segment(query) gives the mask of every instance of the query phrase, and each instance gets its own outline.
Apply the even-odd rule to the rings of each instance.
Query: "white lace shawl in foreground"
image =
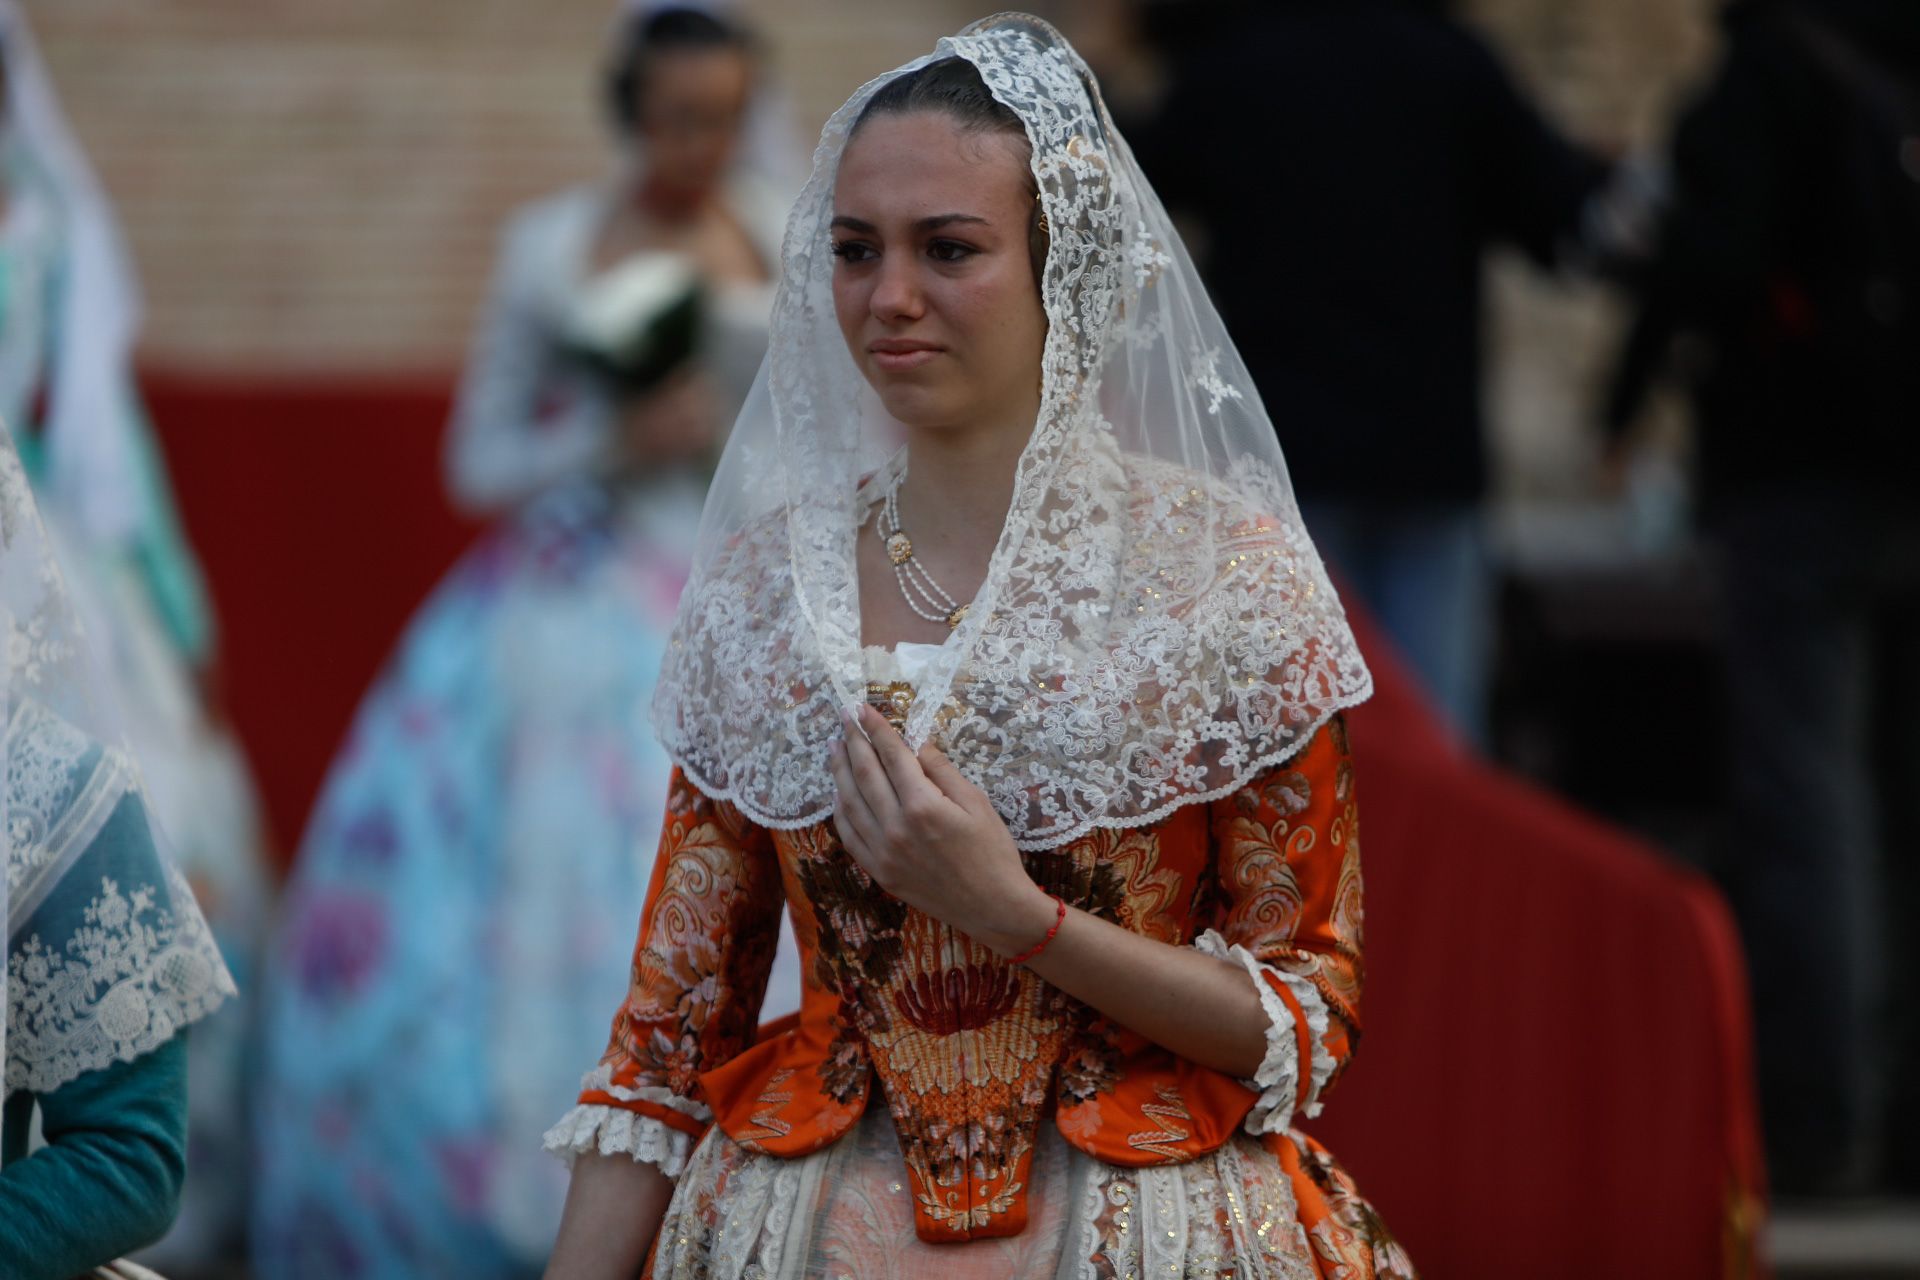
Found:
[[[236,992],[194,898],[151,827],[138,772],[117,743],[110,712],[94,696],[101,687],[10,437],[0,426],[0,766],[0,841],[4,842],[5,878],[0,883],[0,914],[6,922],[2,1096],[21,1090],[47,1093],[86,1073],[151,1052]]]

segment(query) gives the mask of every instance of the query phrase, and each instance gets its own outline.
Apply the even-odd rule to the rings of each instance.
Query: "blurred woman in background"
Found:
[[[0,0],[0,419],[10,428],[67,572],[69,592],[100,660],[96,695],[122,725],[145,780],[147,803],[205,909],[230,967],[245,985],[269,891],[262,827],[244,759],[207,693],[215,663],[215,626],[196,560],[176,517],[163,465],[133,381],[132,354],[139,318],[138,286],[105,194],[67,127],[26,22],[11,0]],[[244,1220],[248,1014],[238,1000],[197,1030],[193,1047],[192,1169],[177,1227],[152,1258],[171,1266],[194,1267],[238,1259]]]
[[[626,982],[630,931],[647,891],[670,766],[645,718],[688,565],[713,455],[761,361],[785,204],[748,132],[757,59],[743,30],[704,10],[672,8],[628,12],[607,79],[607,104],[623,148],[614,178],[538,201],[513,218],[450,430],[448,484],[463,507],[502,518],[423,607],[367,701],[323,791],[293,875],[283,933],[271,964],[255,1260],[272,1277],[536,1274],[560,1216],[565,1173],[540,1154],[540,1133],[576,1086]],[[789,942],[767,1013],[796,1008],[800,984]]]

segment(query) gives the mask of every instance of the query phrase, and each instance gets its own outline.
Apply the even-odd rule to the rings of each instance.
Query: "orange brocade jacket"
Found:
[[[1119,1026],[955,930],[882,892],[844,850],[828,822],[793,831],[765,829],[699,792],[676,771],[627,997],[616,1015],[598,1082],[579,1102],[634,1111],[698,1138],[705,1110],[743,1148],[786,1158],[817,1152],[850,1130],[878,1085],[900,1137],[921,1237],[937,1242],[1016,1234],[1026,1225],[1025,1187],[1037,1132],[1049,1115],[1067,1141],[1111,1165],[1180,1164],[1222,1146],[1245,1120],[1259,1096],[1239,1081],[1189,1062]],[[1335,718],[1300,753],[1224,798],[1181,808],[1149,827],[1095,830],[1055,850],[1022,854],[1031,878],[1072,905],[1169,944],[1188,945],[1210,927],[1273,968],[1305,980],[1327,1005],[1320,1057],[1342,1067],[1358,1035],[1361,894],[1354,786],[1343,721]],[[776,943],[781,903],[790,904],[806,981],[797,1025],[756,1042],[756,1018]],[[1298,995],[1276,972],[1260,970],[1294,1018],[1302,1104],[1314,1048]],[[1268,1142],[1292,1165],[1292,1144]]]

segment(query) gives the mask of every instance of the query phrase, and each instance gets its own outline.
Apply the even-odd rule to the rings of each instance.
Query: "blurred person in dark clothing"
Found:
[[[1482,543],[1481,506],[1488,480],[1481,391],[1484,252],[1495,243],[1516,246],[1545,267],[1575,240],[1585,199],[1604,181],[1605,165],[1564,140],[1526,101],[1487,46],[1435,6],[1377,0],[1284,0],[1263,5],[1147,4],[1142,16],[1148,38],[1175,58],[1162,112],[1140,141],[1144,164],[1171,204],[1200,223],[1211,263],[1235,266],[1208,274],[1215,300],[1234,332],[1257,334],[1242,350],[1279,431],[1314,539],[1387,628],[1464,737],[1483,737],[1492,580]]]
[[[1745,933],[1753,982],[1763,1105],[1776,1190],[1831,1194],[1867,1191],[1882,1181],[1920,1188],[1920,1070],[1911,1012],[1920,958],[1911,940],[1920,816],[1920,520],[1898,452],[1920,422],[1920,7],[1907,0],[1738,0],[1723,11],[1724,53],[1704,89],[1679,120],[1671,148],[1671,202],[1637,283],[1641,309],[1612,390],[1608,416],[1620,452],[1647,384],[1672,370],[1692,393],[1704,514],[1721,559],[1727,630],[1733,811],[1723,875]]]

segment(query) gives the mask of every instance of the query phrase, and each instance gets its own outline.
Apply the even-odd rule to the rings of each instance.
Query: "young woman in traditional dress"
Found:
[[[1044,22],[1001,14],[862,89],[827,124],[812,177],[789,219],[768,367],[728,441],[655,704],[655,722],[678,767],[632,971],[604,1058],[548,1144],[573,1161],[573,1185],[550,1276],[1060,1276],[1411,1276],[1412,1267],[1334,1159],[1291,1123],[1318,1110],[1358,1038],[1361,891],[1355,784],[1342,715],[1371,684],[1293,499],[1272,426],[1160,203],[1114,128],[1080,57]],[[798,1027],[757,1037],[754,1016],[784,905],[800,938],[806,982]]]

